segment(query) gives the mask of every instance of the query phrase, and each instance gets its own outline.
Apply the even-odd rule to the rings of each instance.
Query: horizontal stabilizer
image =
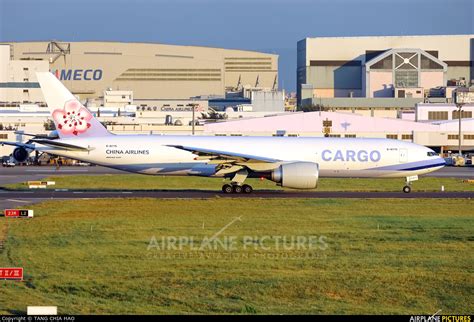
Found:
[[[6,145],[12,146],[21,147],[29,149],[35,149],[35,146],[31,144],[24,143],[18,142],[14,142],[0,141],[0,144],[1,146]]]
[[[54,140],[38,139],[32,139],[31,142],[34,142],[43,145],[63,150],[74,151],[89,151],[94,149],[94,148],[78,146]]]
[[[23,135],[38,138],[51,139],[55,139],[59,138],[59,136],[55,136],[43,134],[37,134],[27,133],[19,131],[15,131],[14,133],[18,135]]]

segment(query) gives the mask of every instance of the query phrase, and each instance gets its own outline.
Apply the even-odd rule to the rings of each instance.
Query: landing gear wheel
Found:
[[[406,193],[410,193],[411,191],[411,187],[407,185],[403,187],[403,192]]]
[[[233,192],[236,193],[242,193],[243,189],[242,186],[238,185],[234,185],[233,188]]]
[[[227,194],[229,194],[233,192],[233,187],[229,184],[224,184],[222,187],[222,191]]]
[[[243,191],[245,194],[249,194],[253,192],[253,188],[249,185],[245,184],[242,187]]]

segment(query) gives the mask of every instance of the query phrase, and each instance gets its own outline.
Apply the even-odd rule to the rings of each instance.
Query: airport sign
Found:
[[[456,90],[455,90],[453,94],[454,102],[456,104],[470,104],[474,103],[474,92],[470,92],[469,90],[465,89],[466,90],[458,89]]]
[[[35,316],[42,315],[57,315],[57,306],[28,306],[27,309],[27,315],[37,315]],[[50,321],[54,320],[61,321],[61,320],[66,321],[74,321],[74,320],[73,316],[72,318],[64,317],[64,320],[59,317],[55,319],[47,319]],[[36,317],[35,320],[43,320],[38,317]]]
[[[34,214],[33,210],[19,209],[5,209],[4,211],[4,215],[5,217],[16,218],[33,218]]]
[[[27,184],[29,189],[44,188],[45,188],[50,185],[55,185],[55,182],[53,181],[28,181]]]
[[[0,266],[0,280],[23,280],[23,268],[1,268]]]

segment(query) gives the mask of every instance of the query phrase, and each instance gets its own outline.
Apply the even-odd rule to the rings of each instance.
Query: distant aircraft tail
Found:
[[[61,138],[88,137],[95,137],[112,135],[103,125],[93,116],[91,112],[80,103],[58,79],[51,72],[37,72],[36,74],[42,91],[47,104],[49,108],[59,136]]]

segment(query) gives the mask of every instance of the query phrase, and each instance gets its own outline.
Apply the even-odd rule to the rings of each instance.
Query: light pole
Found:
[[[462,108],[466,101],[467,96],[466,95],[466,91],[465,89],[457,88],[457,89],[453,91],[453,95],[454,101],[458,110],[458,139],[458,143],[459,157],[463,156],[462,155],[462,145],[461,147],[462,139],[462,133],[461,129],[462,123]]]
[[[195,105],[193,102],[192,107],[192,134],[194,137],[195,131]]]
[[[462,115],[462,104],[457,103],[458,113],[459,113],[458,116],[459,120],[458,131],[458,144],[459,154],[460,158],[462,156],[461,141],[461,133]]]

